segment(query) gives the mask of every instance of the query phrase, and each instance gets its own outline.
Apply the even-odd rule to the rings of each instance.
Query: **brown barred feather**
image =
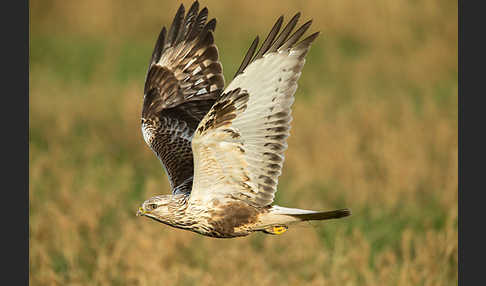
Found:
[[[199,4],[196,0],[191,6],[186,15],[184,5],[180,6],[168,31],[163,26],[156,43],[151,58],[144,88],[144,100],[142,112],[142,132],[147,143],[161,161],[168,176],[174,193],[182,192],[189,194],[192,186],[193,164],[191,145],[191,138],[199,123],[212,106],[224,87],[224,79],[217,49],[214,43],[213,34],[216,24],[216,20],[212,19],[208,22],[208,9],[204,8],[199,11]]]

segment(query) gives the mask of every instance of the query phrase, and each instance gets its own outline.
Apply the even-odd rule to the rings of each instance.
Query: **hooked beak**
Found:
[[[139,207],[138,212],[137,210],[136,216],[144,216],[146,212],[142,207]]]

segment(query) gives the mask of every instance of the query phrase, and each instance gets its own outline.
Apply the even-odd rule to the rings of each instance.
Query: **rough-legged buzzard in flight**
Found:
[[[282,234],[292,223],[311,220],[324,220],[344,217],[350,215],[349,209],[329,211],[313,211],[272,205],[283,163],[291,119],[291,106],[307,53],[318,32],[300,40],[312,22],[307,22],[294,31],[301,13],[296,14],[282,30],[283,17],[279,18],[258,50],[258,36],[252,43],[233,79],[225,89],[221,65],[213,38],[216,23],[215,19],[207,21],[208,13],[207,7],[200,10],[196,0],[185,15],[184,5],[180,6],[168,31],[164,27],[158,38],[150,61],[146,79],[141,124],[144,139],[162,163],[170,181],[173,194],[155,196],[144,202],[137,213],[174,227],[190,230],[206,236],[225,238],[244,236],[256,231],[272,234]]]

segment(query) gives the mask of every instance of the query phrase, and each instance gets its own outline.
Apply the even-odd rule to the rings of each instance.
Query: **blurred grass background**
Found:
[[[442,0],[312,1],[200,1],[218,21],[215,37],[228,84],[255,35],[265,36],[279,15],[289,18],[298,11],[302,12],[301,23],[310,18],[314,20],[311,31],[322,31],[309,52],[294,102],[292,130],[276,201],[285,206],[315,209],[351,208],[354,216],[345,219],[294,227],[280,237],[258,234],[231,240],[211,239],[136,217],[135,212],[140,203],[155,194],[169,192],[169,185],[160,163],[144,143],[139,126],[144,78],[149,58],[161,27],[169,25],[180,2],[153,0],[141,2],[124,0],[86,1],[32,0],[30,4],[30,98],[29,111],[30,285],[451,285],[457,285],[458,135],[457,1]],[[183,1],[187,8],[192,1]]]

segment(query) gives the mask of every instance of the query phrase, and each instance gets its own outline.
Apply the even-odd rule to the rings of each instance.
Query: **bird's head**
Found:
[[[172,202],[172,195],[158,195],[160,196],[155,196],[145,201],[138,210],[136,216],[145,216],[159,220],[162,220],[171,214],[169,206]]]
[[[157,220],[161,222],[171,224],[173,220],[179,211],[183,208],[185,204],[185,200],[183,195],[159,195],[151,198],[145,201],[138,210],[136,214],[138,216],[146,216],[153,219]]]

